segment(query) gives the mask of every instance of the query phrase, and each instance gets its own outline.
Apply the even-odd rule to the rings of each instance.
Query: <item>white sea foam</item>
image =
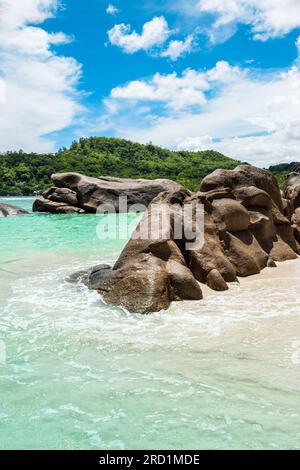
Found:
[[[168,311],[146,316],[133,315],[104,303],[96,292],[91,292],[84,286],[67,282],[66,277],[75,271],[102,262],[113,262],[118,253],[116,245],[101,247],[95,239],[79,240],[79,235],[89,233],[79,224],[92,224],[92,218],[63,219],[48,218],[41,227],[37,249],[29,248],[30,227],[23,229],[24,243],[20,249],[17,234],[10,240],[4,237],[2,246],[16,247],[13,254],[5,252],[5,260],[13,261],[8,265],[10,273],[0,272],[1,340],[5,343],[6,361],[0,367],[1,423],[6,432],[1,435],[1,446],[8,448],[204,448],[208,449],[219,448],[297,448],[299,444],[299,349],[299,285],[300,261],[296,260],[232,286],[227,293],[205,292],[204,301],[173,303]],[[56,244],[50,250],[48,236],[50,231]],[[69,245],[64,248],[65,236]],[[63,224],[63,232],[56,224]]]

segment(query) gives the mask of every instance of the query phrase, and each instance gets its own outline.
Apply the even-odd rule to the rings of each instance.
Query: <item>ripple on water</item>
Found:
[[[62,233],[54,220],[41,225],[44,239],[36,250],[29,246],[29,228],[23,250],[17,245],[18,257],[5,255],[7,259],[20,259],[9,265],[10,274],[1,275],[0,300],[1,309],[0,332],[6,347],[7,363],[0,367],[0,420],[1,448],[99,448],[103,449],[146,448],[297,448],[299,444],[299,286],[297,280],[299,269],[289,279],[283,278],[278,286],[273,280],[257,280],[232,287],[228,292],[207,297],[201,302],[174,303],[168,311],[147,316],[133,315],[103,303],[97,293],[88,291],[86,287],[68,283],[64,280],[73,271],[103,261],[114,261],[119,249],[115,243],[101,247],[91,234],[83,240],[85,234],[94,227],[89,218],[70,219],[63,223],[64,235],[71,238],[64,249]],[[56,244],[50,250],[45,231],[50,228]],[[16,238],[5,242],[12,249],[21,237],[19,232]],[[81,242],[76,245],[76,232]]]

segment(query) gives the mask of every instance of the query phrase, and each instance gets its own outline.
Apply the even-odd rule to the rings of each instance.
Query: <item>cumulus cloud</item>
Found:
[[[207,72],[198,71],[191,69],[186,69],[180,76],[175,73],[164,75],[158,73],[148,80],[139,80],[133,81],[124,86],[117,87],[112,90],[110,97],[115,100],[162,102],[167,107],[174,110],[181,110],[193,106],[202,106],[208,101],[204,93],[211,89],[211,82],[223,83],[236,80],[242,71],[236,67],[232,67],[226,62],[222,61],[217,63],[215,67]]]
[[[148,51],[154,47],[162,45],[167,39],[171,33],[169,29],[168,24],[164,17],[160,16],[161,17],[155,17],[150,21],[145,23],[142,28],[142,32],[140,34],[135,31],[131,31],[131,26],[123,23],[115,25],[108,33],[109,40],[111,44],[120,47],[125,53],[132,54],[140,50]]]
[[[193,49],[194,39],[193,35],[188,35],[186,39],[184,40],[171,40],[166,50],[162,51],[161,56],[162,57],[167,57],[171,59],[173,61],[175,61],[180,57],[192,51]]]
[[[49,18],[53,17],[58,5],[58,0],[22,0],[22,2],[15,0],[1,0],[0,4],[1,12],[0,20],[1,28],[14,29],[25,26],[26,24],[31,23],[37,24],[42,22]]]
[[[196,34],[191,34],[182,40],[174,39],[167,42],[168,38],[176,32],[169,29],[168,23],[164,17],[160,16],[161,17],[154,17],[151,21],[144,23],[141,34],[131,30],[131,25],[122,23],[121,24],[117,24],[107,32],[110,43],[120,48],[127,54],[132,54],[142,50],[149,52],[158,57],[168,58],[175,62],[180,57],[192,52],[196,43]]]
[[[112,90],[109,101],[118,107],[115,115],[108,113],[106,122],[107,128],[113,128],[117,135],[142,142],[152,141],[160,145],[173,148],[192,150],[211,148],[238,159],[263,166],[283,161],[291,161],[299,159],[300,132],[300,69],[295,65],[285,72],[247,71],[230,66],[227,62],[219,62],[212,69],[205,71],[187,70],[181,75],[172,74],[163,76],[158,74],[147,80],[136,81]],[[140,109],[147,105],[144,116]],[[135,115],[138,109],[140,113],[135,121]],[[164,105],[157,109],[159,103]]]
[[[0,76],[0,105],[1,105],[5,104],[6,98],[6,87],[5,82]]]
[[[176,4],[177,8],[189,15],[211,15],[213,22],[213,26],[210,30],[211,35],[214,39],[219,36],[215,34],[218,30],[222,39],[222,31],[226,33],[224,39],[235,31],[233,26],[239,23],[245,24],[250,26],[254,39],[264,41],[268,39],[282,36],[290,32],[296,28],[300,27],[300,4],[299,0],[287,0],[283,1],[275,0],[189,0],[185,2],[178,1]]]
[[[52,50],[53,46],[69,42],[70,38],[62,33],[51,34],[36,25],[53,16],[58,5],[56,0],[0,0],[0,69],[1,73],[0,84],[2,99],[0,118],[0,150],[24,148],[24,150],[49,151],[54,150],[53,140],[46,135],[62,130],[72,124],[76,115],[80,109],[76,89],[81,72],[81,67],[74,59],[56,55]]]
[[[119,13],[119,9],[115,6],[111,4],[109,4],[106,10],[106,13],[111,15],[115,15]]]
[[[177,144],[177,149],[180,150],[198,151],[210,149],[213,145],[213,140],[211,136],[207,135],[203,136],[193,137],[188,137],[184,139]]]

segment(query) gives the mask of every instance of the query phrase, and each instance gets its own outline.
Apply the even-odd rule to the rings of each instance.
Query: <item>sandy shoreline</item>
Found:
[[[280,291],[280,282],[289,278],[292,278],[294,283],[296,278],[300,278],[300,257],[296,258],[298,259],[285,261],[286,262],[276,263],[278,268],[266,268],[258,274],[243,278],[239,278],[239,288],[247,287],[251,286],[251,284],[255,285],[258,281],[263,282],[272,280],[272,288],[276,287],[276,283]],[[230,284],[229,282],[229,291],[223,292],[217,292],[212,290],[205,284],[201,284],[202,289],[204,298],[210,296],[219,295],[223,295],[227,293],[231,293],[233,288],[237,285],[236,283]],[[299,283],[299,295],[300,293],[300,281]]]

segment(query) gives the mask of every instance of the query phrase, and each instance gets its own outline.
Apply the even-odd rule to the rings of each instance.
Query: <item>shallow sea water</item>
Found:
[[[0,220],[0,449],[297,449],[300,441],[300,330],[299,326],[300,306],[300,260],[289,264],[289,274],[277,280],[257,278],[220,294],[209,295],[201,302],[174,303],[168,311],[146,316],[128,314],[122,310],[104,304],[98,294],[82,286],[68,283],[66,277],[79,269],[104,262],[113,263],[126,241],[100,241],[95,230],[100,218],[93,215],[80,216],[35,214],[24,217]],[[21,198],[6,200],[26,208],[31,208],[32,199]]]

